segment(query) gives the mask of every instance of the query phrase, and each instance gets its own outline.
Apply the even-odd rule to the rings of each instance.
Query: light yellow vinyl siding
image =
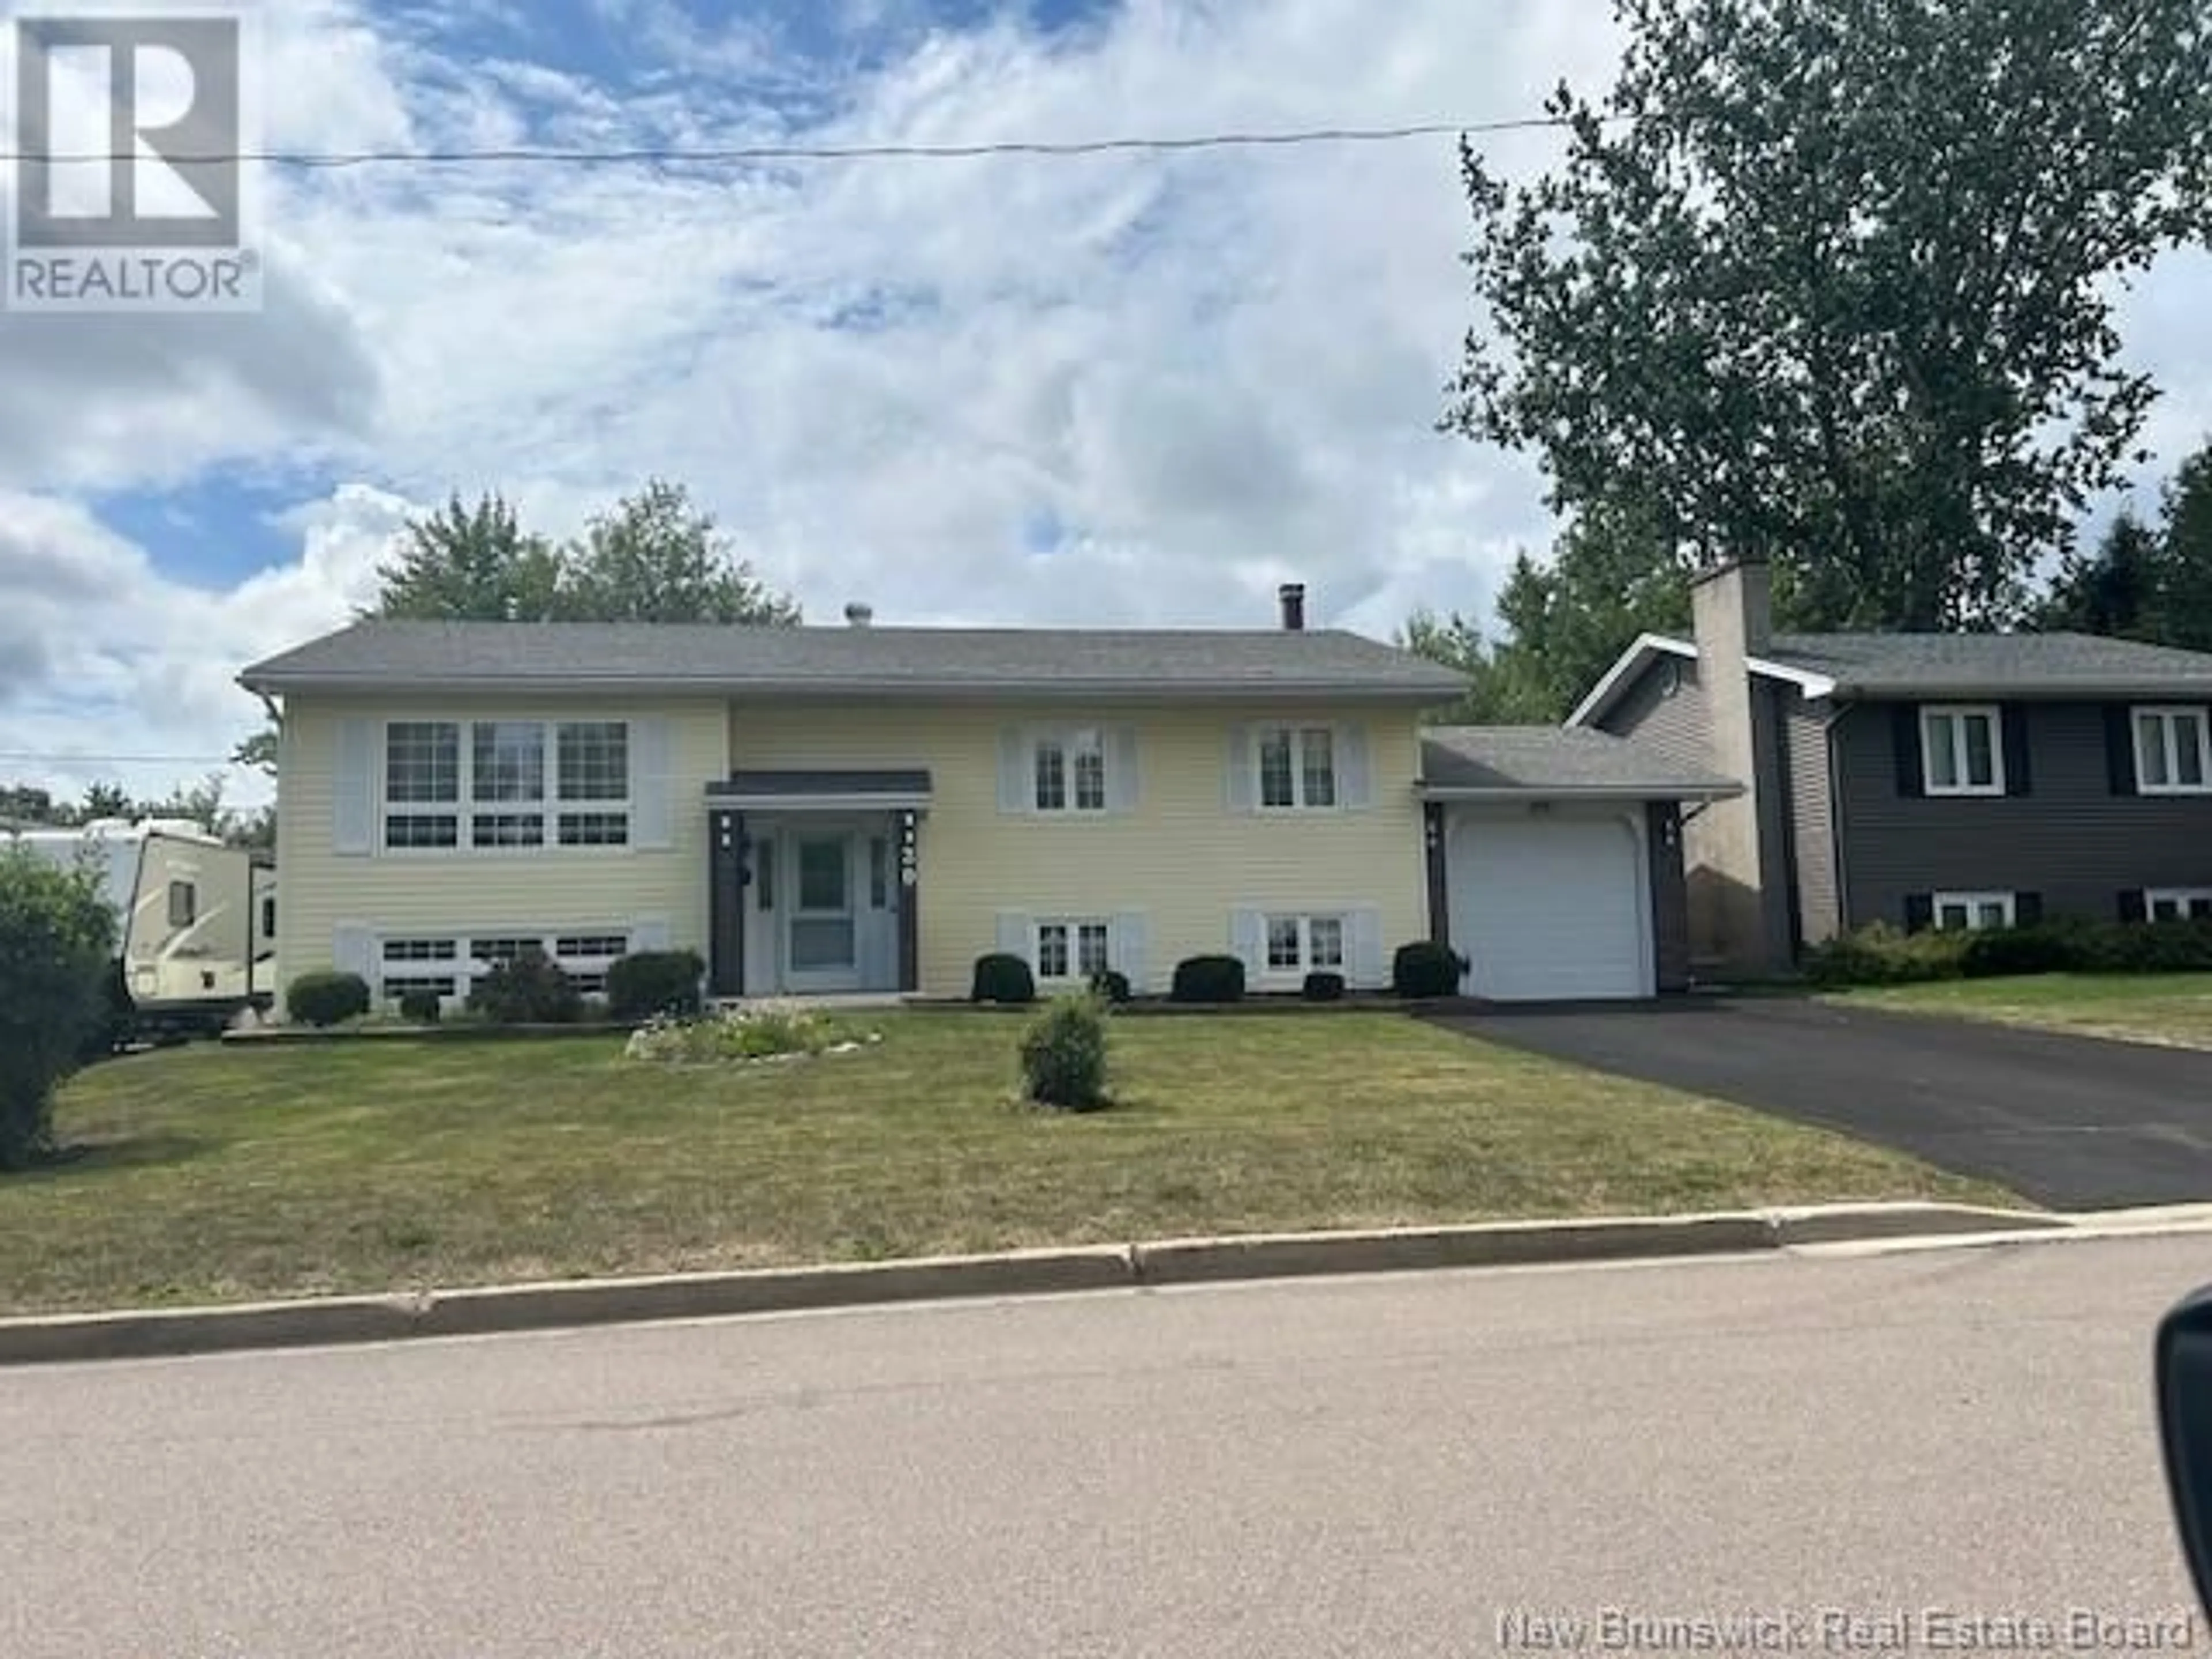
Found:
[[[842,706],[738,703],[729,715],[732,769],[927,767],[933,777],[933,802],[922,826],[920,854],[921,992],[931,996],[964,995],[976,956],[996,949],[998,914],[1108,919],[1128,911],[1147,915],[1149,988],[1164,989],[1179,959],[1230,950],[1231,913],[1239,908],[1324,913],[1370,905],[1380,911],[1383,952],[1426,934],[1425,864],[1415,785],[1419,756],[1416,721],[1410,710],[1212,705],[1185,710],[1101,707]],[[1129,726],[1137,731],[1142,798],[1133,814],[1061,818],[1000,814],[998,776],[1000,732],[1007,727]],[[1369,810],[1290,815],[1231,811],[1225,782],[1231,732],[1239,726],[1275,722],[1366,727],[1373,805]]]
[[[340,927],[447,937],[528,927],[582,932],[627,927],[643,919],[666,922],[672,946],[707,951],[708,906],[707,783],[720,775],[727,749],[726,707],[721,701],[632,702],[596,699],[344,701],[295,698],[286,712],[279,773],[278,951],[288,976],[331,966]],[[340,726],[350,718],[375,723],[376,798],[381,807],[382,722],[391,720],[567,719],[641,720],[655,716],[668,722],[671,847],[666,850],[608,849],[417,852],[340,855],[333,851],[335,789]]]

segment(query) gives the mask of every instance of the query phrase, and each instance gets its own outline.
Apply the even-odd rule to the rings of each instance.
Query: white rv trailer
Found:
[[[135,1009],[135,1024],[143,1034],[222,1030],[249,1006],[266,1006],[274,992],[273,943],[260,938],[262,898],[273,895],[273,876],[258,877],[252,854],[226,844],[189,821],[102,820],[78,829],[25,831],[16,838],[45,860],[64,868],[86,862],[94,870],[117,921],[122,985]]]

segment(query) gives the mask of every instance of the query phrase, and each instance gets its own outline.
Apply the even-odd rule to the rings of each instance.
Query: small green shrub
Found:
[[[706,964],[696,951],[635,952],[611,963],[607,977],[607,1002],[611,1018],[635,1023],[659,1016],[677,1018],[696,1018],[703,1006],[702,982]]]
[[[1175,969],[1170,994],[1172,1002],[1191,1005],[1225,1005],[1241,1002],[1246,994],[1246,969],[1241,958],[1226,956],[1201,956],[1183,960]]]
[[[1036,1003],[1037,993],[1034,974],[1026,959],[1007,953],[993,953],[980,957],[975,964],[970,1000],[975,1003],[1024,1006]]]
[[[1303,986],[1303,996],[1306,1001],[1315,1003],[1333,1003],[1343,1000],[1346,994],[1346,981],[1341,974],[1332,972],[1315,972],[1307,975]]]
[[[2212,923],[2192,921],[2169,921],[2119,927],[2113,930],[2118,936],[2091,948],[2102,957],[2096,970],[2129,974],[2159,974],[2212,971]]]
[[[442,999],[435,991],[417,988],[404,992],[398,1000],[398,1011],[403,1019],[416,1024],[433,1025],[440,1024],[443,1011]]]
[[[1094,995],[1060,998],[1036,1017],[1023,1036],[1019,1052],[1027,1097],[1038,1104],[1071,1111],[1095,1111],[1107,1104],[1108,1018],[1106,1006]]]
[[[17,845],[0,850],[0,1170],[16,1170],[52,1152],[52,1104],[55,1091],[75,1071],[110,1009],[105,994],[115,945],[115,919],[89,866],[60,870]]]
[[[1963,975],[1966,951],[1977,935],[1966,933],[1930,931],[1911,934],[1889,924],[1878,922],[1815,947],[1807,953],[1803,965],[1807,976],[1817,985],[1831,987],[1907,985],[1957,979]]]
[[[2085,971],[2098,953],[2094,938],[2096,929],[2085,924],[2055,921],[2019,927],[1982,931],[1969,935],[1959,955],[1960,971],[1969,979],[2023,976]]]
[[[368,1014],[372,1002],[368,984],[361,975],[349,972],[318,972],[301,975],[292,981],[286,993],[286,1012],[294,1021],[319,1029],[326,1029]]]
[[[1404,1000],[1443,999],[1457,996],[1469,966],[1468,959],[1441,942],[1424,941],[1407,945],[1399,949],[1394,958],[1392,983],[1395,994]]]
[[[1118,1006],[1128,1004],[1133,999],[1133,988],[1127,975],[1116,970],[1109,969],[1093,975],[1091,984],[1092,993],[1111,1005]]]
[[[775,1005],[755,1005],[690,1020],[655,1019],[631,1035],[625,1052],[629,1059],[664,1063],[706,1064],[761,1060],[786,1056],[815,1055],[857,1047],[880,1040],[875,1032],[808,1008]]]
[[[471,986],[468,1007],[495,1024],[568,1024],[576,1023],[582,1012],[582,999],[568,975],[539,949],[526,948],[507,962],[498,964]]]

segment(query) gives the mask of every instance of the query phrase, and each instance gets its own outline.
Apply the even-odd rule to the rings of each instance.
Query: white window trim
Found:
[[[2148,921],[2157,921],[2157,908],[2162,903],[2173,905],[2180,913],[2180,919],[2188,920],[2189,907],[2193,903],[2212,904],[2212,888],[2160,888],[2146,890],[2144,896],[2145,916]]]
[[[1262,722],[1250,728],[1252,798],[1255,810],[1261,815],[1276,817],[1328,815],[1345,812],[1344,758],[1346,748],[1346,728],[1322,721],[1277,720]],[[1271,806],[1266,799],[1265,750],[1270,737],[1286,733],[1291,740],[1292,805]],[[1327,732],[1330,741],[1330,770],[1333,799],[1328,804],[1315,805],[1306,800],[1305,738],[1309,732]]]
[[[478,716],[422,715],[387,717],[378,727],[379,744],[372,761],[376,805],[374,855],[397,859],[592,857],[625,856],[636,850],[637,720],[625,715],[582,715],[572,712],[556,714],[522,713]],[[480,802],[474,799],[474,728],[479,725],[536,725],[544,728],[544,794],[536,801]],[[390,732],[395,726],[453,726],[459,732],[458,799],[453,803],[390,800]],[[559,796],[559,728],[564,726],[619,726],[624,728],[629,770],[624,797],[618,800],[567,800]],[[532,814],[544,817],[544,836],[537,845],[474,845],[472,818],[477,816]],[[564,844],[559,839],[559,820],[563,814],[620,816],[628,827],[623,845]],[[454,847],[396,847],[390,843],[390,828],[395,818],[438,818],[451,816],[457,821]]]
[[[1032,816],[1051,819],[1073,818],[1091,821],[1111,816],[1115,795],[1113,744],[1110,732],[1104,726],[1078,726],[1032,729],[1024,733],[1023,747],[1025,771],[1024,791],[1027,811]],[[1063,761],[1064,803],[1057,806],[1048,806],[1040,800],[1038,763],[1041,751],[1048,744],[1059,747]],[[1094,746],[1100,763],[1101,794],[1099,805],[1092,808],[1078,805],[1077,754]],[[1078,743],[1080,737],[1095,740],[1091,745]]]
[[[1301,985],[1313,973],[1334,973],[1344,975],[1348,984],[1352,979],[1352,926],[1351,913],[1333,911],[1295,912],[1268,910],[1261,914],[1260,976],[1263,983]],[[1294,967],[1277,967],[1270,962],[1273,930],[1279,923],[1295,922],[1299,934],[1299,963]],[[1339,929],[1339,962],[1321,964],[1315,960],[1312,935],[1315,922],[1333,922]]]
[[[1985,931],[1972,919],[1973,913],[1984,906],[2001,905],[2004,915],[2003,927],[2018,926],[2017,893],[2007,890],[1939,892],[1932,895],[1931,920],[1935,932]],[[1949,907],[1964,908],[1970,915],[1965,929],[1945,929],[1942,921],[1943,911]]]
[[[1033,919],[1030,927],[1030,962],[1040,984],[1059,987],[1089,986],[1091,976],[1081,969],[1080,930],[1090,927],[1103,931],[1105,939],[1105,967],[1110,970],[1116,958],[1115,930],[1111,918],[1100,916],[1048,916]],[[1042,933],[1048,929],[1066,929],[1068,973],[1063,975],[1048,975],[1043,969]]]
[[[2146,796],[2193,796],[2212,794],[2212,709],[2203,705],[2146,705],[2130,708],[2129,727],[2130,754],[2138,793]],[[2179,778],[2180,754],[2177,722],[2182,718],[2193,719],[2197,726],[2199,773],[2204,781],[2195,785],[2176,781],[2153,785],[2142,776],[2142,723],[2148,719],[2159,720],[2169,778]]]
[[[1923,794],[1935,798],[1996,798],[2007,794],[2003,712],[1998,705],[1946,704],[1921,706],[1918,717]],[[1965,721],[1978,716],[1988,720],[1991,740],[1991,781],[1984,786],[1966,781],[1969,769]],[[1947,787],[1936,783],[1934,733],[1940,721],[1950,738],[1954,773],[1961,781]]]
[[[492,963],[474,953],[479,941],[499,939],[533,943],[572,977],[602,978],[619,956],[562,957],[556,948],[562,939],[623,940],[625,956],[638,951],[638,928],[632,924],[594,924],[585,926],[476,927],[463,930],[432,928],[398,930],[376,935],[370,946],[374,1002],[392,1003],[400,993],[386,989],[389,981],[450,979],[455,983],[454,994],[444,1000],[456,1008],[465,1005],[475,980],[489,972]],[[387,944],[403,942],[453,945],[455,953],[452,957],[410,961],[386,961]],[[586,989],[586,995],[604,995],[604,988]]]

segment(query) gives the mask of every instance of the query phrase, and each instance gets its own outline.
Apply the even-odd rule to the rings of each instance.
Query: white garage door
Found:
[[[1450,836],[1449,876],[1454,943],[1474,963],[1467,989],[1471,995],[1499,1001],[1642,998],[1653,994],[1655,976],[1639,826],[1627,817],[1461,813]]]

